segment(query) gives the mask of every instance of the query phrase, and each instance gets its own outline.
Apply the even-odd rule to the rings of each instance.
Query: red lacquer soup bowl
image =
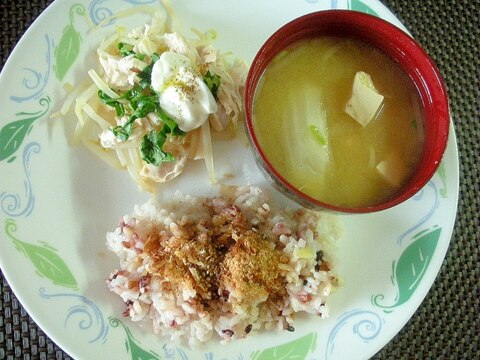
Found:
[[[253,61],[246,80],[245,103],[246,127],[257,163],[262,172],[274,187],[303,206],[315,209],[324,209],[342,213],[366,213],[379,211],[394,207],[415,195],[434,175],[442,159],[447,143],[450,121],[448,100],[443,80],[435,64],[419,44],[407,34],[395,26],[379,18],[358,12],[346,10],[329,10],[307,14],[288,23],[272,34],[259,50]],[[409,77],[417,89],[423,114],[424,141],[419,162],[409,180],[391,197],[384,201],[370,205],[353,207],[334,205],[312,197],[290,183],[272,164],[265,152],[254,125],[255,94],[259,85],[259,81],[274,57],[286,48],[298,41],[321,36],[345,37],[359,40],[379,50],[395,61]]]

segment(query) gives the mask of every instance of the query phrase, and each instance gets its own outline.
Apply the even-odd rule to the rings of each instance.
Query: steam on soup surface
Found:
[[[290,183],[312,197],[335,206],[354,207],[369,206],[385,201],[394,196],[411,177],[422,155],[423,145],[422,114],[419,95],[412,81],[395,62],[379,51],[364,43],[351,39],[331,37],[323,37],[298,41],[276,56],[263,74],[255,93],[253,116],[254,130],[266,156],[277,171]]]

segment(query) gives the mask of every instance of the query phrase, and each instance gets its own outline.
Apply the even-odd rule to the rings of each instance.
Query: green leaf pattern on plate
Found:
[[[274,347],[269,348],[261,351],[254,352],[251,356],[251,360],[302,360],[306,359],[309,353],[315,349],[317,338],[317,333],[311,333],[293,341]]]
[[[130,353],[132,360],[157,360],[162,358],[159,355],[152,351],[147,351],[140,346],[137,341],[133,336],[129,328],[124,325],[121,321],[113,317],[109,317],[109,322],[112,327],[117,327],[121,325],[125,331],[127,338],[126,336],[125,344],[127,352]]]
[[[437,174],[438,174],[441,180],[442,184],[442,188],[440,188],[439,192],[442,198],[447,198],[448,196],[447,188],[446,173],[445,166],[444,162],[441,162],[437,170]]]
[[[15,221],[11,219],[7,219],[5,223],[5,232],[12,240],[16,248],[28,258],[32,263],[39,275],[49,279],[55,284],[61,286],[74,289],[78,289],[76,280],[64,261],[57,255],[57,250],[45,244],[41,246],[31,244],[18,240],[14,235],[17,229],[17,225]]]
[[[373,15],[378,17],[379,15],[372,9],[367,5],[361,1],[359,0],[348,0],[348,8],[351,10],[357,11]]]
[[[34,122],[47,113],[50,106],[50,97],[39,99],[39,104],[45,109],[34,112],[20,112],[15,115],[22,117],[21,119],[8,123],[0,130],[0,161],[7,159],[8,164],[16,159],[14,158],[8,158],[11,156],[19,149],[24,140],[30,132]]]
[[[394,304],[386,306],[379,303],[379,301],[384,299],[384,294],[378,294],[372,297],[372,301],[373,305],[384,309],[385,313],[393,310],[392,309],[401,305],[410,299],[414,292],[417,288],[426,272],[435,251],[441,232],[441,228],[435,227],[430,230],[425,230],[419,233],[414,237],[414,241],[403,251],[397,263],[392,262],[392,280],[399,290]]]
[[[75,4],[70,8],[69,17],[70,23],[64,28],[62,36],[58,46],[55,50],[55,64],[54,68],[57,78],[62,81],[68,71],[74,63],[79,54],[82,40],[80,33],[76,29],[74,25],[74,14],[85,16],[86,10],[84,6],[80,4]]]

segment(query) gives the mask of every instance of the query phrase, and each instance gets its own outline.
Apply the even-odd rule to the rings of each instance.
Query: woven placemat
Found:
[[[480,0],[382,0],[401,20],[436,62],[446,81],[451,103],[451,110],[458,142],[460,163],[460,191],[458,212],[451,245],[436,281],[425,300],[407,324],[391,342],[375,355],[373,359],[480,359],[480,327],[479,290],[480,276],[479,237],[480,227],[479,212],[480,194],[479,188],[480,120],[479,115],[480,23]],[[44,334],[21,306],[0,271],[0,359],[71,359]],[[51,1],[40,0],[22,1],[2,1],[0,3],[0,50],[2,67],[17,41],[32,22]]]

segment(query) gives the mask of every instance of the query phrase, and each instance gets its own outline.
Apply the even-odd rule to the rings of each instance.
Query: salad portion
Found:
[[[127,170],[142,190],[155,193],[156,184],[166,182],[181,174],[189,159],[204,159],[211,183],[215,183],[211,137],[211,132],[234,132],[238,122],[242,119],[244,85],[247,69],[246,63],[229,53],[222,53],[212,45],[216,35],[214,31],[201,32],[192,28],[196,38],[188,38],[170,24],[169,19],[161,14],[155,14],[151,22],[128,32],[123,28],[117,28],[116,33],[103,41],[97,51],[99,67],[88,71],[89,83],[80,92],[71,96],[70,104],[75,101],[74,111],[78,120],[75,131],[74,140],[82,142],[98,156],[114,167]]]

